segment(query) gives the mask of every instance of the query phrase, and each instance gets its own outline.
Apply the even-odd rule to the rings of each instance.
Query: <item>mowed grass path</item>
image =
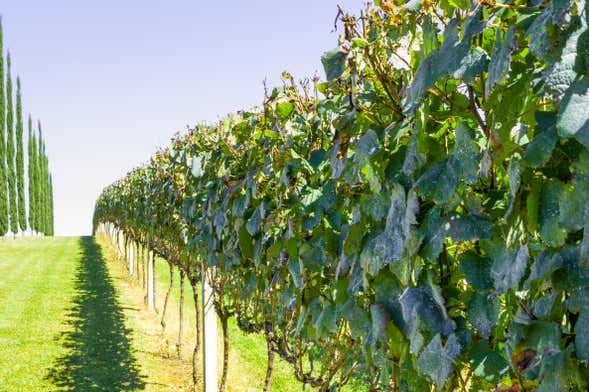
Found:
[[[122,312],[116,299],[115,290],[98,246],[91,237],[73,237],[69,238],[27,238],[5,239],[0,244],[0,391],[122,391],[143,389],[145,384],[133,354]]]

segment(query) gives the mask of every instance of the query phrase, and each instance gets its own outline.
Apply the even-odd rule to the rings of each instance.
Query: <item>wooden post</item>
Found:
[[[217,355],[217,320],[213,298],[213,291],[208,283],[203,264],[202,276],[203,326],[203,353],[204,383],[204,392],[218,392]],[[211,269],[211,273],[214,277],[214,269]]]
[[[132,241],[129,241],[129,248],[128,252],[129,256],[129,263],[128,267],[129,275],[132,277],[134,273],[134,260],[135,252],[134,245],[134,241],[130,240]]]
[[[148,254],[147,277],[147,300],[148,308],[153,309],[155,308],[154,293],[154,253],[152,250],[148,250]]]
[[[122,230],[119,230],[118,233],[118,242],[117,246],[119,257],[119,259],[123,259],[124,255],[124,234]]]

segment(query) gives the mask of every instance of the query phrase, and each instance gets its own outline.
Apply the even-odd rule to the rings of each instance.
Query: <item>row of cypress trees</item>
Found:
[[[45,144],[42,133],[40,120],[37,124],[37,130],[33,130],[33,122],[31,116],[28,117],[28,138],[27,142],[28,152],[28,221],[25,191],[25,165],[23,133],[24,129],[22,110],[22,98],[20,77],[16,81],[16,113],[13,106],[13,83],[11,73],[11,66],[10,53],[6,55],[6,77],[5,79],[2,22],[0,18],[0,236],[4,236],[11,231],[15,235],[19,232],[24,233],[28,228],[33,233],[48,235],[53,235],[54,228],[53,215],[53,192],[52,179],[48,166],[48,160],[45,150]],[[14,118],[16,114],[16,123]]]

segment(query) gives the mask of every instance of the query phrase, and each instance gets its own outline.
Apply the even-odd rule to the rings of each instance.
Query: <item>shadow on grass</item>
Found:
[[[67,354],[57,359],[49,371],[47,378],[57,386],[59,391],[131,391],[145,388],[144,378],[132,353],[129,330],[125,328],[123,311],[117,300],[114,287],[99,246],[92,237],[81,237],[80,244],[83,254],[77,270],[75,280],[76,296],[67,315],[68,331],[58,337],[67,349]]]

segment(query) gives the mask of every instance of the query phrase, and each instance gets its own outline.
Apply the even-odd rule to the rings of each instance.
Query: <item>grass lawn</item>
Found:
[[[0,392],[41,391],[191,391],[191,357],[195,336],[192,290],[186,281],[185,294],[183,349],[179,359],[176,354],[176,345],[178,337],[179,273],[175,271],[175,282],[166,316],[166,330],[160,326],[162,308],[169,281],[168,264],[159,258],[156,263],[157,295],[156,301],[159,314],[145,308],[142,280],[129,276],[124,266],[116,261],[114,250],[105,240],[88,237],[55,237],[51,238],[21,238],[0,240]],[[227,391],[261,391],[266,369],[266,347],[263,335],[244,335],[231,319],[230,324],[231,345]],[[292,368],[277,357],[271,391],[301,391],[303,386],[292,376]],[[360,390],[350,386],[349,391]]]
[[[100,262],[100,249],[90,237],[76,238],[27,238],[7,239],[0,242],[0,359],[0,391],[62,391],[135,390],[142,389],[145,384],[128,338],[123,316],[116,299],[115,290],[104,263]]]

